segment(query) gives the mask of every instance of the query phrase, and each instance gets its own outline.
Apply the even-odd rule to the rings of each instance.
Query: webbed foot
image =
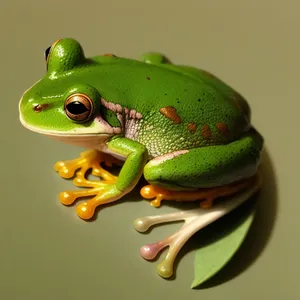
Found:
[[[87,150],[89,151],[82,152],[79,158],[73,160],[57,162],[54,168],[62,178],[71,178],[75,176],[73,181],[76,186],[81,187],[86,187],[91,188],[86,190],[66,191],[60,193],[59,198],[61,203],[65,205],[71,205],[79,198],[94,196],[95,197],[77,206],[76,211],[79,217],[83,219],[89,219],[93,217],[96,207],[102,204],[112,202],[120,198],[122,194],[115,186],[118,177],[112,174],[101,167],[101,163],[103,163],[107,166],[111,167],[113,164],[120,165],[121,162],[109,155],[93,150]],[[91,168],[92,172],[92,175],[99,177],[103,180],[98,181],[94,180],[90,180],[86,179],[87,173]]]
[[[157,224],[169,223],[182,220],[184,223],[180,230],[160,241],[146,245],[140,248],[140,253],[143,258],[147,260],[153,260],[163,248],[169,247],[167,254],[161,263],[157,267],[157,273],[164,278],[169,278],[173,275],[174,263],[177,256],[180,251],[185,244],[196,232],[220,218],[234,209],[249,199],[260,188],[261,182],[260,174],[259,174],[253,178],[252,177],[251,185],[247,185],[246,189],[240,193],[235,194],[232,198],[221,202],[208,209],[198,208],[186,211],[180,211],[159,215],[148,216],[137,219],[134,223],[135,229],[139,232],[146,232],[151,227]]]
[[[102,168],[99,164],[103,162],[106,166],[110,167],[114,164],[121,164],[118,160],[111,156],[100,152],[96,150],[88,150],[80,153],[80,157],[72,160],[62,161],[57,162],[54,166],[54,168],[62,178],[69,179],[74,177],[76,171],[81,170],[81,172],[85,173],[92,168],[92,173],[93,175],[101,177],[105,180],[115,179],[115,177],[111,174]]]

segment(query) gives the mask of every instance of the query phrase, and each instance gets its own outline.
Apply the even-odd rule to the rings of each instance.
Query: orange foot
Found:
[[[120,161],[108,155],[95,150],[89,150],[81,153],[79,158],[73,160],[57,162],[54,167],[55,169],[62,178],[71,178],[75,176],[73,181],[76,186],[91,188],[86,190],[68,191],[61,192],[59,196],[60,202],[65,205],[70,205],[74,203],[76,199],[86,197],[95,196],[90,200],[77,206],[76,211],[79,217],[83,219],[90,219],[94,214],[95,207],[97,206],[102,197],[100,193],[104,192],[116,182],[117,176],[112,175],[111,173],[102,168],[100,164],[103,163],[107,166],[111,167],[114,164],[119,165],[123,164]],[[92,175],[99,177],[103,180],[89,180],[86,178],[88,170],[92,170]]]
[[[218,198],[235,194],[242,190],[243,190],[252,185],[259,175],[259,173],[249,179],[228,185],[214,188],[205,188],[194,191],[171,191],[158,187],[150,185],[147,185],[142,188],[140,192],[144,199],[151,200],[150,204],[155,207],[161,207],[161,200],[186,201],[194,201],[201,200],[200,207],[205,208],[209,208],[213,205],[213,201]]]
[[[120,161],[109,155],[100,152],[96,150],[88,150],[81,153],[79,158],[71,160],[65,161],[60,161],[55,164],[54,168],[62,178],[68,179],[74,177],[76,171],[80,170],[82,173],[86,173],[88,170],[92,169],[92,175],[102,177],[105,181],[113,178],[111,174],[102,168],[99,164],[103,162],[106,166],[110,167],[114,164],[121,165]]]

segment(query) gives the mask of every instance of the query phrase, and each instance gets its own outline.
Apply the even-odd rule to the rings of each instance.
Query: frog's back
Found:
[[[182,149],[187,149],[212,145],[225,144],[242,136],[250,127],[250,109],[245,99],[238,93],[225,83],[208,72],[190,67],[167,64],[160,66],[178,74],[177,81],[169,76],[161,86],[169,85],[164,94],[167,102],[158,102],[162,104],[159,109],[155,108],[156,112],[151,112],[151,117],[145,119],[144,125],[139,133],[138,141],[146,144],[153,156]],[[164,99],[162,95],[160,99]]]
[[[105,100],[121,105],[129,109],[138,112],[142,118],[139,125],[132,126],[133,123],[129,123],[126,135],[130,138],[138,140],[149,148],[154,156],[168,152],[184,149],[227,143],[240,137],[250,126],[250,109],[243,97],[222,81],[207,72],[189,66],[179,66],[167,63],[146,63],[139,61],[113,57],[107,58],[98,58],[95,67],[95,72],[90,78],[91,84],[98,86],[100,93]]]
[[[211,73],[207,71],[188,66],[174,65],[170,64],[166,64],[165,67],[172,70],[176,71],[192,78],[212,88],[222,95],[222,97],[228,101],[233,103],[242,113],[247,119],[249,122],[251,117],[250,114],[251,113],[250,108],[247,102],[244,97],[223,81]]]

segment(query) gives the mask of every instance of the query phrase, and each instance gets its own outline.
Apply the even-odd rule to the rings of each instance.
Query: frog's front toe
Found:
[[[77,206],[76,210],[77,214],[80,218],[85,220],[90,219],[94,216],[96,208],[101,205],[110,203],[115,201],[123,197],[124,193],[118,190],[115,184],[104,184],[100,182],[99,183],[98,187],[96,187],[90,190],[86,191],[89,195],[94,194],[95,196],[91,199]]]
[[[110,173],[103,169],[100,165],[100,163],[104,163],[105,165],[110,167],[114,164],[118,165],[121,163],[113,157],[95,150],[88,150],[81,153],[80,157],[72,160],[62,161],[57,162],[54,166],[54,168],[62,178],[69,179],[73,177],[77,171],[82,171],[80,172],[85,173],[92,168],[92,174],[96,176],[102,177],[104,179],[111,179]]]
[[[121,162],[110,156],[94,150],[89,150],[82,153],[79,158],[72,160],[63,162],[59,162],[55,165],[55,169],[62,178],[70,178],[74,177],[73,181],[76,186],[80,187],[89,188],[82,190],[65,191],[60,193],[59,198],[60,202],[65,205],[72,205],[77,199],[89,197],[93,197],[92,199],[77,206],[76,211],[79,217],[86,220],[92,218],[98,205],[107,203],[118,199],[117,194],[119,195],[115,188],[115,184],[117,180],[117,176],[115,176],[100,166],[102,162],[111,167],[113,164],[120,165]],[[87,172],[91,169],[92,171],[92,175],[100,177],[100,180],[91,180],[87,179]]]
[[[90,186],[91,188],[86,190],[70,191],[65,191],[60,194],[60,200],[62,204],[66,205],[70,205],[74,203],[77,199],[89,197],[94,196],[89,200],[80,204],[76,207],[77,214],[80,218],[85,220],[90,219],[94,216],[96,208],[101,205],[113,202],[119,199],[123,196],[123,193],[119,191],[114,183],[108,183],[104,181],[89,181]]]
[[[94,216],[95,212],[95,207],[88,204],[88,202],[84,202],[76,207],[76,212],[78,216],[82,219],[86,220],[90,219]]]
[[[100,160],[100,155],[98,151],[94,150],[90,150],[80,153],[80,157],[72,160],[62,161],[57,162],[54,166],[54,168],[62,178],[68,179],[73,177],[74,176],[76,171],[80,169],[84,169],[88,168],[88,169],[96,165]]]

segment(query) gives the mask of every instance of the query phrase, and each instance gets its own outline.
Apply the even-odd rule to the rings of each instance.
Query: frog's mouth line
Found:
[[[82,132],[74,131],[70,133],[66,132],[60,132],[53,130],[44,130],[30,125],[25,122],[21,114],[19,116],[20,122],[25,128],[33,132],[46,136],[55,140],[65,142],[65,143],[87,148],[98,149],[102,148],[106,141],[111,135],[108,133],[86,133]]]
[[[94,122],[94,126],[90,128],[91,133],[86,133],[84,130],[86,129],[76,129],[68,131],[63,132],[55,130],[47,129],[44,130],[35,126],[30,125],[25,121],[21,112],[19,114],[19,119],[21,124],[27,129],[33,132],[39,133],[40,134],[52,136],[71,137],[79,137],[85,136],[89,137],[96,136],[100,136],[98,135],[105,136],[103,135],[109,136],[121,133],[121,128],[119,127],[113,127],[108,124],[100,115],[95,116]]]

